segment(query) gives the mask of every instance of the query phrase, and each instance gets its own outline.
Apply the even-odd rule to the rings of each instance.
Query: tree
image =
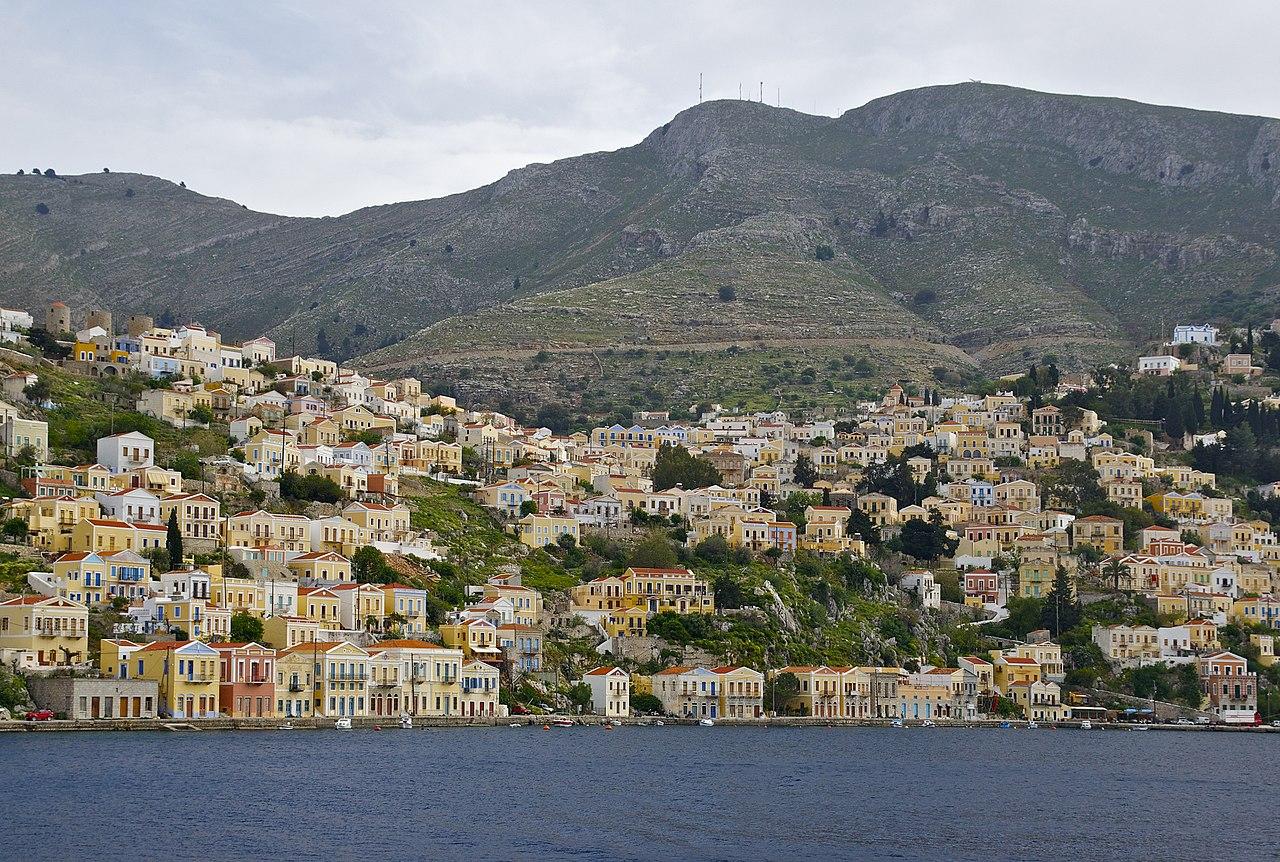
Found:
[[[179,527],[176,506],[171,512],[167,523],[166,548],[171,565],[175,567],[182,565],[184,559],[183,538]]]
[[[576,712],[580,713],[585,709],[591,706],[592,702],[592,691],[590,686],[582,682],[574,684],[568,688],[566,694],[569,700]]]
[[[895,543],[900,552],[919,560],[933,560],[953,555],[958,545],[958,539],[948,538],[946,526],[936,512],[929,522],[916,518],[910,519],[903,524]]]
[[[721,285],[718,290],[718,294],[721,301],[729,302],[736,299],[736,288],[731,285]]]
[[[721,477],[714,464],[705,458],[693,456],[687,449],[680,445],[662,444],[656,455],[652,478],[655,491],[663,491],[678,485],[687,489],[704,487],[720,483]]]
[[[730,549],[727,541],[723,535],[713,534],[698,544],[693,551],[698,558],[714,564],[721,564],[728,561],[730,554]]]
[[[557,540],[557,545],[567,552],[574,549],[577,545],[577,541],[571,533],[565,532],[560,535]]]
[[[262,642],[264,635],[264,624],[261,618],[243,611],[238,611],[232,615],[231,621],[230,636],[231,641],[237,643]]]
[[[539,510],[538,503],[531,499],[522,501],[519,511],[521,517],[533,514],[537,514]]]
[[[818,244],[815,249],[815,258],[820,261],[832,260],[834,257],[834,250],[830,245],[824,244]]]
[[[391,583],[396,580],[395,571],[391,568],[382,552],[375,547],[366,545],[361,547],[353,554],[351,559],[353,579],[358,583],[367,583],[382,584]]]
[[[41,378],[37,378],[36,382],[28,385],[23,390],[24,396],[33,403],[42,403],[50,397],[52,391],[49,383],[45,380]]]
[[[1114,590],[1119,591],[1121,579],[1128,577],[1128,569],[1119,558],[1111,558],[1104,566],[1102,570],[1102,575],[1104,579],[1111,581]]]
[[[316,353],[322,357],[330,355],[330,344],[327,332],[324,327],[320,327],[317,331],[316,336]]]
[[[0,530],[5,538],[14,542],[24,542],[28,534],[28,524],[26,520],[20,517],[12,517],[5,521]]]
[[[869,545],[879,545],[881,541],[879,528],[866,513],[859,508],[854,507],[847,522],[846,528],[848,533],[859,535]]]
[[[194,422],[204,425],[209,424],[213,419],[213,413],[209,406],[205,405],[198,405],[190,411],[189,418]]]
[[[630,708],[633,713],[643,715],[660,715],[664,713],[663,705],[660,699],[651,693],[643,692],[638,693],[634,692],[630,696]]]
[[[1059,638],[1063,632],[1071,629],[1078,625],[1082,616],[1081,605],[1075,596],[1067,569],[1059,565],[1056,570],[1053,586],[1045,601],[1040,617],[1041,627],[1048,629],[1055,638]]]
[[[634,567],[657,568],[673,568],[678,564],[678,559],[670,541],[663,533],[655,530],[635,545],[629,557],[629,565]]]
[[[798,677],[790,671],[781,673],[766,681],[764,689],[764,706],[769,712],[786,714],[787,709],[787,702],[798,695],[800,691],[800,683]]]
[[[285,499],[326,503],[335,503],[343,499],[345,495],[341,486],[327,477],[316,474],[302,476],[291,470],[283,473],[280,478],[280,496]]]
[[[805,454],[801,454],[797,458],[794,474],[795,482],[805,488],[812,488],[814,484],[818,481],[819,475],[817,470],[811,458]]]

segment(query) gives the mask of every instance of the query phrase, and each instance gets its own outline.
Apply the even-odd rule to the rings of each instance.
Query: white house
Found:
[[[629,674],[617,667],[609,666],[600,666],[585,673],[582,681],[591,687],[592,695],[592,711],[597,714],[612,718],[629,716],[630,679]]]
[[[155,443],[151,438],[139,432],[126,432],[101,438],[97,442],[97,462],[106,467],[113,474],[118,474],[139,468],[154,466]]]
[[[103,517],[129,523],[137,523],[160,524],[159,497],[144,488],[131,488],[108,493],[98,491],[94,496],[101,508]]]
[[[931,572],[921,570],[908,572],[903,576],[899,584],[900,588],[904,590],[914,592],[919,596],[922,607],[932,609],[940,609],[941,601],[941,587],[935,580]]]
[[[1172,344],[1199,344],[1214,346],[1218,344],[1218,329],[1208,324],[1200,325],[1175,325]]]
[[[1164,355],[1154,355],[1152,356],[1142,356],[1138,358],[1137,370],[1139,374],[1150,376],[1170,376],[1181,368],[1181,360],[1174,356]]]

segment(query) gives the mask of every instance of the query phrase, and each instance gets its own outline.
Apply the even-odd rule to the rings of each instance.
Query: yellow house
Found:
[[[482,619],[472,619],[440,625],[441,640],[446,646],[461,649],[466,659],[478,658],[494,660],[500,657],[501,651],[497,645],[497,629],[492,623]]]
[[[317,621],[301,617],[284,615],[274,615],[264,620],[264,641],[279,650],[316,642],[320,639],[321,627]]]
[[[410,529],[410,510],[405,504],[388,505],[356,501],[343,508],[342,516],[355,524],[361,529],[361,544],[370,544],[377,541],[395,542],[400,540]]]
[[[167,525],[172,514],[176,513],[179,530],[184,538],[217,541],[221,535],[221,505],[219,501],[203,493],[183,493],[162,497],[159,502],[161,523]]]
[[[568,535],[577,543],[580,538],[579,524],[575,518],[538,514],[527,514],[518,521],[517,532],[521,543],[529,547],[536,548],[558,544],[562,536]]]
[[[609,611],[603,622],[606,633],[609,637],[647,637],[647,619],[649,615],[647,610],[640,606],[621,608]]]
[[[999,650],[992,650],[993,680],[996,689],[1003,694],[1008,695],[1010,686],[1040,681],[1041,677],[1040,663],[1033,658],[1006,654]]]
[[[342,628],[340,611],[341,605],[339,598],[332,590],[322,587],[301,587],[298,591],[298,609],[301,616],[319,623],[322,629],[336,630]]]
[[[310,715],[332,717],[359,717],[370,715],[369,692],[371,662],[369,652],[349,642],[316,642],[285,649],[277,655],[277,689],[300,694],[305,693]]]
[[[266,608],[266,589],[264,585],[251,579],[220,577],[211,580],[211,593],[213,604],[227,608],[232,613],[245,612],[261,616]]]
[[[351,583],[353,579],[350,560],[340,554],[329,551],[312,551],[294,558],[287,563],[288,568],[295,574],[299,582],[308,585],[326,585]]]
[[[427,616],[427,603],[428,595],[426,590],[398,583],[381,585],[383,597],[383,616],[389,627],[396,616],[402,618],[397,627],[402,635],[407,638],[419,638],[426,634],[429,624]]]
[[[101,509],[99,503],[92,497],[48,497],[32,499],[14,499],[6,507],[6,518],[21,518],[27,521],[29,541],[33,547],[51,553],[62,553],[72,549],[73,533],[77,524],[83,520],[100,517]]]
[[[158,682],[161,715],[176,718],[218,717],[219,655],[215,649],[197,640],[182,641],[159,641],[146,645],[132,655],[131,660],[136,662],[138,672],[129,676]]]
[[[464,660],[461,650],[413,639],[396,639],[377,642],[368,648],[371,658],[370,713],[377,716],[397,717],[406,713],[412,716],[444,716],[460,714],[462,694],[460,672]]]
[[[148,550],[163,547],[167,536],[166,527],[162,525],[131,523],[99,518],[88,518],[77,523],[72,531],[70,550],[100,553],[112,553],[122,550],[130,550],[140,554]]]
[[[101,604],[109,602],[116,597],[132,600],[145,598],[149,594],[151,567],[149,560],[129,550],[112,553],[67,552],[53,562],[50,567],[55,580],[60,584],[59,594],[87,604]]]
[[[1072,537],[1074,546],[1090,545],[1108,554],[1119,554],[1123,552],[1123,521],[1101,515],[1092,515],[1075,519],[1072,523]]]
[[[714,596],[710,584],[687,569],[671,568],[630,567],[622,575],[625,603],[643,607],[651,613],[671,612],[680,614],[695,613],[714,613]]]
[[[0,602],[0,657],[6,664],[15,663],[20,667],[55,667],[87,662],[89,657],[87,636],[88,610],[84,604],[67,598],[52,596],[28,595]]]

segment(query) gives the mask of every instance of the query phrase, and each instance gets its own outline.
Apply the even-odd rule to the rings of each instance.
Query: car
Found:
[[[511,712],[516,715],[529,715],[530,711],[529,708],[521,704],[513,704]]]
[[[1193,725],[1193,722],[1191,720],[1184,717],[1180,717],[1174,722],[1178,725]]]
[[[1211,724],[1211,719],[1207,716],[1197,716],[1195,719],[1195,723],[1198,725],[1207,725]]]
[[[54,717],[54,711],[46,709],[28,711],[25,716],[26,720],[31,721],[51,721]]]
[[[1280,719],[1275,719],[1270,722],[1270,726],[1273,727],[1280,728]]]

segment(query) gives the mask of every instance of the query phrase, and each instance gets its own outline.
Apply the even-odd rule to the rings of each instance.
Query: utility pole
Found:
[[[759,81],[759,100],[763,105],[763,81]]]
[[[703,73],[699,72],[699,79],[698,103],[701,104],[703,100]]]

